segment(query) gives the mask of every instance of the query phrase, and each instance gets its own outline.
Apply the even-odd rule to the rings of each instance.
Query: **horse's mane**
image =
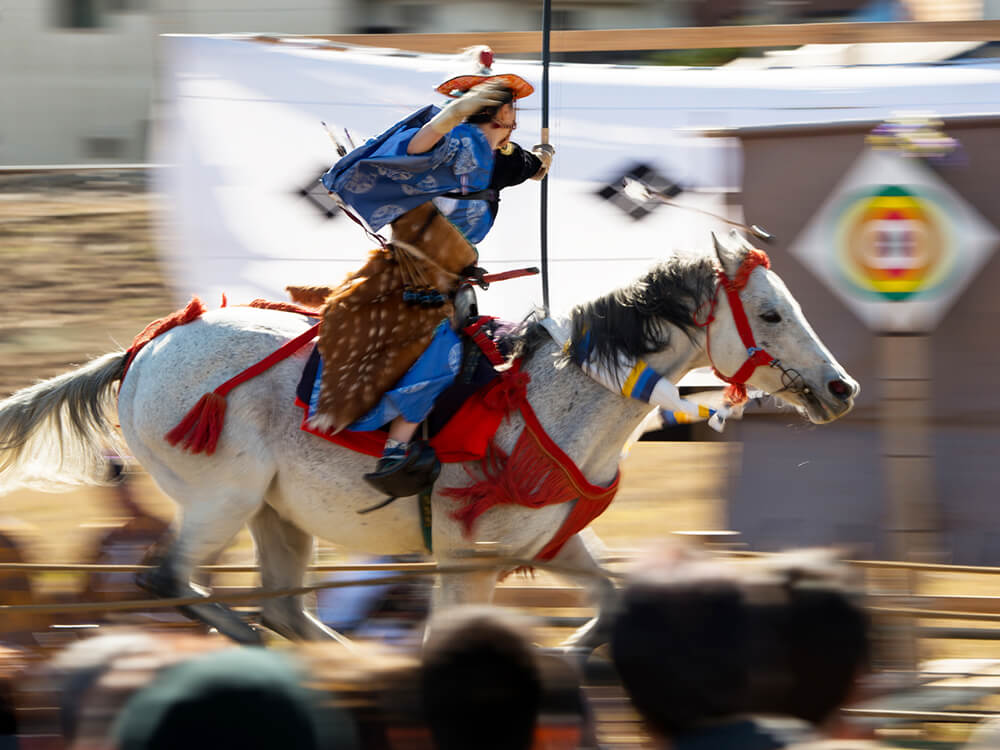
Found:
[[[575,306],[571,312],[572,328],[570,352],[589,332],[592,344],[590,362],[614,369],[620,355],[634,359],[669,346],[670,329],[661,324],[670,323],[690,337],[696,327],[693,316],[698,307],[708,300],[714,290],[716,268],[713,260],[708,256],[692,257],[675,256],[658,264],[632,283],[591,301]],[[540,321],[541,315],[535,313],[505,338],[515,355],[528,358],[548,336]]]

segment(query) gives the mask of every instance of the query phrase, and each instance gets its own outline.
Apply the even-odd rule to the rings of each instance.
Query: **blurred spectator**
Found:
[[[0,605],[28,605],[38,603],[35,598],[30,577],[26,572],[15,570],[0,570]],[[16,612],[4,615],[0,641],[23,645],[35,645],[32,632],[45,626],[47,618]],[[0,563],[26,563],[21,544],[18,538],[21,524],[5,519],[0,526]]]
[[[803,554],[748,563],[679,558],[647,569],[626,588],[612,638],[612,656],[626,690],[657,741],[678,750],[706,747],[757,750],[785,747],[815,739],[814,729],[834,715],[847,698],[868,659],[866,615],[828,556]]]
[[[352,714],[360,739],[360,745],[366,750],[403,750],[407,748],[426,748],[430,746],[420,718],[417,694],[418,663],[414,657],[380,643],[359,643],[347,647],[339,643],[306,644],[300,647],[301,661],[308,666],[307,684],[314,690],[326,694],[339,705]]]
[[[729,726],[720,722],[742,714],[749,697],[749,616],[737,582],[726,578],[723,571],[716,571],[714,576],[693,574],[682,563],[679,568],[656,572],[660,575],[634,581],[624,591],[621,611],[614,624],[611,645],[613,661],[627,693],[655,739],[661,742],[678,741],[713,724],[718,730]]]
[[[542,653],[537,656],[542,680],[542,693],[539,718],[536,726],[533,750],[589,750],[598,748],[595,719],[582,688],[580,675],[575,666],[571,664],[560,654]]]
[[[127,701],[163,669],[206,652],[231,647],[232,643],[225,638],[153,633],[123,628],[106,630],[93,637],[72,643],[39,668],[28,673],[22,693],[45,705],[58,705],[58,730],[68,747],[105,747],[109,728]]]
[[[19,651],[10,648],[0,647],[0,750],[16,750],[18,746],[17,736],[18,730],[14,686],[25,666],[24,655]]]
[[[127,703],[112,731],[114,746],[120,750],[220,750],[227,747],[245,750],[272,750],[285,747],[297,750],[350,750],[358,746],[355,728],[349,714],[328,702],[322,706],[318,695],[303,685],[305,673],[295,658],[281,653],[258,648],[232,648],[186,661],[164,671]]]
[[[136,565],[149,562],[155,555],[154,548],[168,530],[168,523],[150,514],[137,502],[133,496],[123,461],[117,456],[108,457],[108,479],[112,482],[109,491],[115,505],[114,513],[129,519],[125,524],[106,533],[89,554],[85,553],[85,561],[94,564]],[[81,596],[83,601],[94,602],[116,601],[144,598],[143,594],[134,582],[135,572],[98,572],[90,575]]]
[[[462,607],[449,610],[432,619],[422,658],[420,689],[423,714],[437,750],[529,750],[532,746],[542,698],[542,678],[527,628],[520,620],[509,613],[491,608]]]
[[[424,677],[422,665],[412,656],[383,644],[358,642],[347,648],[339,644],[306,644],[301,651],[302,661],[309,665],[309,684],[314,688],[336,696],[337,702],[351,711],[358,727],[362,747],[366,750],[429,750],[435,746],[431,728],[426,723],[421,684]],[[541,683],[538,721],[534,729],[531,747],[535,750],[573,750],[597,747],[595,726],[581,687],[578,672],[561,655],[537,653],[532,655],[537,664]],[[478,717],[487,714],[486,725],[468,727],[468,732],[475,735],[474,747],[499,746],[502,741],[488,738],[505,707],[502,702],[483,707],[484,696],[479,684],[492,675],[486,671],[452,694],[450,702],[440,691],[449,685],[433,685],[448,715],[440,723],[460,722],[452,711],[466,710],[471,701]],[[508,622],[519,633],[521,622]],[[471,700],[463,697],[470,689],[475,697]],[[493,616],[492,610],[476,612]],[[524,738],[516,733],[515,738],[519,743]],[[478,664],[483,665],[483,657],[477,656]]]
[[[323,623],[335,630],[355,637],[370,638],[402,644],[419,636],[419,630],[428,615],[433,584],[430,576],[419,577],[413,580],[390,584],[378,584],[379,579],[398,574],[391,572],[368,571],[334,574],[326,580],[370,580],[371,585],[320,589],[316,594],[318,616]],[[428,559],[419,555],[398,555],[390,556],[353,558],[351,562],[368,563],[396,563],[423,562]]]
[[[751,710],[789,715],[804,720],[821,729],[827,729],[848,701],[859,680],[870,668],[869,619],[846,566],[837,564],[826,552],[809,550],[768,557],[749,563],[751,578],[746,589],[752,614],[766,643],[779,645],[780,653],[758,649],[756,655],[763,658],[751,667],[756,688]],[[773,672],[780,667],[786,673],[781,680],[770,679],[763,687],[760,675]]]

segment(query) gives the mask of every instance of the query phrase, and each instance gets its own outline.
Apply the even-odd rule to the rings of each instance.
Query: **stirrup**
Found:
[[[455,321],[458,329],[462,329],[475,322],[479,317],[479,311],[475,291],[471,284],[467,283],[462,283],[456,291],[454,297]]]

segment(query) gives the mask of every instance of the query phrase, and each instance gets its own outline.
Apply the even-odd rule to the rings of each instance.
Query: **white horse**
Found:
[[[270,310],[229,306],[160,335],[139,352],[122,382],[125,352],[110,353],[74,371],[24,389],[0,403],[0,491],[26,484],[99,481],[99,456],[116,439],[114,408],[118,381],[117,419],[128,450],[181,509],[175,538],[158,568],[140,582],[161,596],[189,595],[192,571],[248,524],[255,541],[263,587],[276,589],[301,585],[317,536],[356,552],[382,555],[425,552],[417,501],[404,498],[370,515],[357,513],[383,499],[361,479],[374,460],[300,430],[301,412],[291,404],[307,351],[285,360],[230,392],[224,427],[214,455],[190,454],[163,438],[202,395],[258,361],[310,326],[305,316]],[[716,243],[716,256],[663,262],[629,286],[573,309],[574,331],[589,330],[597,357],[640,356],[661,375],[675,383],[692,368],[709,365],[732,376],[749,358],[717,271],[734,279],[753,250],[744,241]],[[537,321],[518,337],[524,356],[521,370],[531,376],[526,395],[543,427],[592,484],[606,485],[615,478],[623,445],[651,410],[649,405],[608,390],[565,359],[559,346]],[[778,362],[752,368],[747,384],[790,402],[816,424],[831,421],[849,412],[859,388],[812,331],[795,299],[774,272],[757,265],[738,294],[757,344]],[[456,501],[433,494],[433,556],[440,565],[464,561],[479,540],[495,541],[509,556],[530,559],[543,548],[568,515],[572,502],[532,509],[516,505],[497,505],[478,518],[471,539],[451,516]],[[287,637],[309,639],[335,636],[305,610],[300,596],[262,602],[262,622]],[[436,590],[434,606],[490,601],[496,580],[495,571],[445,575]],[[256,642],[258,634],[222,605],[198,605],[193,610],[239,641]],[[598,616],[574,636],[576,646],[593,648],[602,638],[601,615],[614,600],[612,584],[586,580],[599,605]],[[596,573],[600,569],[578,534],[563,547],[553,562]],[[516,411],[495,434],[496,444],[509,454],[525,424]],[[437,487],[461,487],[471,482],[462,464],[445,464]],[[712,304],[715,320],[702,328],[691,323],[696,313],[706,317]]]

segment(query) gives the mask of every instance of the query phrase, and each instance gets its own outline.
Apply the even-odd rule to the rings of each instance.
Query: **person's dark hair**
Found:
[[[532,744],[542,696],[542,681],[533,648],[522,628],[507,616],[494,610],[478,608],[464,611],[454,610],[433,621],[423,656],[420,674],[422,712],[437,750],[464,750],[475,747],[479,750],[528,750]]]
[[[869,658],[868,617],[852,586],[846,581],[843,568],[824,552],[807,552],[778,556],[763,563],[721,563],[646,572],[648,578],[631,583],[624,592],[622,610],[615,623],[611,643],[613,661],[637,710],[653,729],[668,737],[689,731],[714,720],[750,713],[790,716],[819,725],[845,704],[859,674],[867,667]]]
[[[15,685],[24,666],[25,658],[21,651],[0,645],[0,746],[4,746],[5,738],[12,738],[18,734],[18,727],[15,706]],[[10,746],[16,748],[16,744]]]
[[[305,674],[293,657],[263,649],[231,648],[188,660],[165,670],[126,704],[111,731],[117,750],[172,750],[179,747],[191,750],[230,747],[246,750],[270,750],[279,746],[307,750],[353,750],[357,745],[356,729],[350,716],[329,702],[329,696],[316,695],[302,684]]]
[[[499,94],[499,98],[503,101],[500,105],[492,106],[485,108],[481,111],[467,117],[466,121],[471,124],[478,124],[487,123],[493,120],[497,112],[504,104],[511,103],[514,99],[513,90],[507,87],[502,87]]]
[[[739,713],[746,704],[748,688],[749,622],[738,582],[721,579],[671,582],[641,581],[628,586],[623,594],[622,609],[614,624],[611,645],[612,658],[624,686],[637,710],[651,728],[667,737],[692,729],[705,722]]]
[[[781,656],[755,665],[755,672],[784,672],[784,690],[770,695],[765,690],[755,694],[752,709],[797,717],[815,724],[823,723],[845,704],[859,675],[870,667],[870,619],[853,587],[831,560],[815,556],[809,557],[793,556],[787,566],[779,559],[770,566],[771,573],[778,575],[775,582],[783,595],[776,604],[757,603],[752,606],[757,631],[767,629],[761,639],[773,645],[757,654],[762,657],[779,646]]]
[[[794,683],[797,687],[790,696],[788,713],[816,724],[824,722],[845,704],[859,675],[870,667],[869,621],[866,612],[839,591],[800,589],[793,594],[793,606],[790,618],[793,635],[789,641],[790,663]]]

